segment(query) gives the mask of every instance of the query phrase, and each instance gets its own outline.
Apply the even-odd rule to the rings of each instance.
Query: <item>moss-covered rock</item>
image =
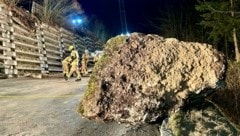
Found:
[[[87,103],[86,101],[90,100],[88,99],[93,99],[96,89],[97,84],[97,80],[98,80],[96,75],[97,75],[100,70],[106,65],[109,59],[113,53],[113,52],[117,51],[120,47],[126,43],[127,36],[117,36],[108,40],[104,46],[104,54],[98,61],[95,65],[92,73],[89,80],[87,89],[85,93],[83,101],[81,101],[78,108],[78,112],[81,114],[85,113],[84,112],[84,108],[88,108],[88,107],[83,105],[83,103]]]
[[[146,35],[138,33],[134,33],[129,37],[124,37],[118,36],[109,40],[106,44],[104,51],[105,53],[98,63],[95,66],[89,82],[88,88],[83,99],[79,107],[79,112],[84,116],[90,119],[109,121],[114,120],[121,123],[140,124],[147,122],[154,122],[178,109],[194,94],[198,95],[202,94],[205,95],[209,91],[202,91],[206,88],[214,88],[218,87],[218,82],[223,78],[224,68],[224,59],[222,54],[216,50],[211,45],[196,43],[179,41],[173,38],[164,38],[157,35]]]
[[[118,51],[118,49],[126,43],[127,37],[128,36],[123,36],[119,35],[119,36],[114,37],[108,40],[104,46],[104,51],[106,55],[111,55],[114,51]]]
[[[201,107],[187,109],[189,110],[184,112],[183,111],[179,111],[175,113],[171,114],[166,124],[164,124],[164,129],[161,125],[160,129],[160,133],[165,133],[161,131],[171,131],[174,136],[211,136],[215,135],[224,136],[235,136],[239,135],[239,134],[234,126],[230,123],[228,119],[222,115],[220,111],[210,103],[206,102],[204,102]]]

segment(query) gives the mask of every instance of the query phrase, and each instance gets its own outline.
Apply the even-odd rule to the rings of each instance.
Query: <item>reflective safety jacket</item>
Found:
[[[71,59],[71,65],[78,65],[79,61],[79,55],[77,50],[72,50],[70,55]]]
[[[88,59],[86,54],[84,53],[82,56],[82,63],[86,63]]]

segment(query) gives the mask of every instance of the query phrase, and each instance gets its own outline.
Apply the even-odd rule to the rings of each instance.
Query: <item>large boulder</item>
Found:
[[[140,124],[146,122],[154,122],[163,117],[167,116],[181,107],[190,97],[202,94],[208,94],[210,88],[217,88],[223,76],[225,70],[224,59],[223,55],[212,47],[211,45],[198,43],[178,41],[177,39],[171,38],[164,38],[157,35],[133,33],[128,37],[123,37],[119,36],[108,41],[105,50],[105,54],[95,67],[89,82],[88,88],[84,97],[79,106],[79,112],[86,118],[106,121],[110,121],[114,120],[121,123]]]

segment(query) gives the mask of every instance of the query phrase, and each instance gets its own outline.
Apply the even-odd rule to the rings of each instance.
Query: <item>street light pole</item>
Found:
[[[76,39],[76,35],[77,31],[76,30],[78,27],[79,25],[81,27],[83,21],[81,20],[83,19],[77,18],[76,18],[72,20],[73,26],[74,36],[73,34],[74,38],[74,45],[76,49],[76,43],[77,45]]]

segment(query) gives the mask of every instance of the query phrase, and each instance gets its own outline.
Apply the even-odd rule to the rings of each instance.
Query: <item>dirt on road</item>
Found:
[[[0,80],[0,136],[159,136],[158,127],[157,125],[148,125],[136,127],[132,127],[114,123],[104,123],[91,121],[83,118],[75,111],[80,101],[84,94],[89,78],[84,78],[79,82],[75,82],[73,78],[69,81],[65,81],[61,78],[47,79],[15,78],[17,79],[12,79]]]

